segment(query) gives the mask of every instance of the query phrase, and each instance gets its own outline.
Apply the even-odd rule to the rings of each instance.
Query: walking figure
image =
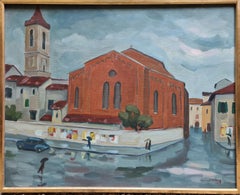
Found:
[[[86,145],[90,148],[88,149],[91,149],[91,142],[92,138],[89,136],[87,136],[87,140],[88,144]]]
[[[38,174],[39,173],[43,174],[45,163],[48,159],[49,158],[43,158],[40,162],[41,164],[38,170]]]
[[[231,146],[231,134],[229,133],[225,134],[227,135],[228,145]]]
[[[150,140],[149,138],[145,140],[146,144],[145,145],[145,149],[147,150],[151,150],[151,138]]]

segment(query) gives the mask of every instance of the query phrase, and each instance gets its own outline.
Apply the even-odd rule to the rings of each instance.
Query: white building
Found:
[[[201,128],[202,126],[202,109],[201,105],[203,102],[203,100],[199,98],[189,98],[189,126],[192,127],[197,127]]]
[[[5,104],[9,106],[12,105],[16,105],[16,110],[22,112],[22,120],[28,120],[39,121],[46,113],[51,112],[52,115],[51,107],[55,102],[60,101],[67,101],[68,80],[56,79],[51,78],[50,65],[50,25],[45,21],[39,8],[37,7],[33,15],[29,20],[25,21],[25,64],[24,75],[21,74],[15,66],[6,64],[5,67],[5,81]]]
[[[214,132],[214,140],[217,142],[228,142],[227,137],[229,136],[226,134],[230,134],[231,139],[231,143],[235,142],[234,134],[235,136],[235,127],[234,129],[235,123],[235,119],[234,121],[235,115],[235,101],[234,97],[235,91],[235,83],[233,83],[225,87],[214,92],[212,94],[209,99],[211,103],[212,109],[212,114],[211,121],[212,129]]]

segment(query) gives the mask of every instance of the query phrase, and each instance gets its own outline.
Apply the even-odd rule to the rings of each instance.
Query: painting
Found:
[[[237,143],[238,137],[235,119],[237,112],[237,88],[238,77],[236,65],[238,59],[235,57],[237,48],[236,16],[237,10],[234,3],[222,6],[215,5],[169,6],[160,5],[148,6],[111,5],[113,6],[80,5],[50,5],[42,4],[14,5],[8,4],[4,5],[4,33],[3,95],[2,99],[3,119],[2,125],[3,153],[2,168],[4,173],[2,180],[2,190],[6,192],[58,191],[99,192],[149,192],[176,191],[181,192],[203,190],[218,192],[238,192],[237,171]]]

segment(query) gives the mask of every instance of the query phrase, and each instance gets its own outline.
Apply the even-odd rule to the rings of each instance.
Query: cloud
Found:
[[[146,9],[129,9],[103,8],[93,9],[90,7],[78,8],[80,7],[69,7],[69,10],[65,9],[51,9],[48,7],[41,10],[47,22],[51,24],[51,37],[50,60],[53,76],[60,78],[62,77],[67,78],[67,74],[72,71],[82,67],[86,61],[113,50],[121,51],[127,49],[131,46],[163,62],[168,70],[178,79],[184,81],[191,95],[195,96],[199,96],[202,87],[209,89],[212,87],[211,82],[216,82],[221,79],[226,75],[231,81],[233,77],[234,51],[234,8],[230,7],[204,8],[178,8],[172,9],[157,7]],[[30,18],[34,10],[34,9],[6,10],[7,17],[6,18],[6,63],[20,64],[24,65],[24,21]]]

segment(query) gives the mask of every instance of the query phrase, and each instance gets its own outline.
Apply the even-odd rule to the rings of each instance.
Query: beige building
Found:
[[[197,127],[201,128],[202,126],[202,109],[201,105],[203,102],[203,100],[199,98],[189,98],[189,126],[192,127]]]

